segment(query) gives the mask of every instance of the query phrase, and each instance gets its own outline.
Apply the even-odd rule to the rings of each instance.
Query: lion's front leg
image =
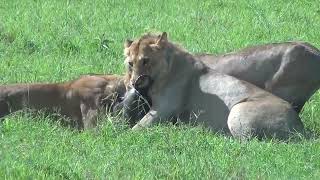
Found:
[[[97,107],[96,103],[90,102],[82,102],[80,106],[82,117],[83,126],[85,130],[87,129],[91,129],[96,127],[97,125],[97,120],[99,109],[99,107]]]
[[[158,112],[154,110],[150,110],[132,129],[134,130],[138,130],[144,128],[150,127],[159,122],[160,121],[160,117]]]
[[[175,103],[172,103],[172,107],[167,104],[162,104],[162,106],[155,106],[159,108],[151,107],[151,109],[138,123],[131,129],[135,130],[139,130],[138,129],[150,127],[158,123],[163,120],[165,121],[169,119],[173,116],[177,114],[177,111]]]
[[[180,97],[180,98],[176,96],[177,92],[171,90],[175,88],[169,88],[171,89],[166,89],[160,93],[160,94],[153,97],[152,100],[152,106],[150,111],[133,127],[133,130],[138,130],[138,129],[150,127],[160,122],[161,121],[166,121],[175,116],[179,114],[184,110],[184,108],[182,104],[184,99]]]

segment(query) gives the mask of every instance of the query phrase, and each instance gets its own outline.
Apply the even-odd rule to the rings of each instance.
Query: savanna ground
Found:
[[[147,31],[167,31],[171,39],[179,42],[191,52],[225,53],[250,45],[292,40],[302,40],[310,42],[320,48],[320,6],[317,0],[288,1],[266,0],[248,1],[244,0],[232,1],[227,0],[201,1],[157,0],[153,1],[97,0],[62,1],[58,0],[47,1],[41,0],[26,1],[12,0],[1,0],[0,8],[0,83],[5,84],[21,82],[58,82],[68,80],[87,73],[115,73],[120,74],[124,72],[122,49],[123,43],[126,38],[136,37]],[[139,179],[176,178],[191,179],[195,178],[214,179],[218,178],[261,179],[315,179],[320,176],[320,143],[319,138],[286,143],[269,140],[244,142],[210,133],[200,128],[187,126],[175,127],[164,125],[138,132],[131,132],[123,123],[116,123],[114,118],[102,116],[98,130],[78,133],[51,121],[51,117],[40,113],[34,117],[25,111],[8,117],[0,127],[0,179],[58,179],[94,179],[135,178]],[[318,91],[304,108],[301,116],[307,128],[316,135],[320,135],[320,94]]]

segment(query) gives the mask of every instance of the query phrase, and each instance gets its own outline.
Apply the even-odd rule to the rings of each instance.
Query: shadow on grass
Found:
[[[200,125],[196,125],[193,123],[186,123],[173,121],[159,124],[154,127],[142,130],[143,131],[135,132],[131,131],[130,125],[126,120],[121,117],[121,114],[114,115],[104,114],[100,114],[97,119],[98,123],[97,127],[93,129],[84,131],[94,136],[98,136],[106,134],[111,138],[117,138],[123,134],[132,133],[141,133],[143,134],[147,132],[147,134],[160,131],[186,131],[184,130],[192,131],[196,130],[214,136],[233,139],[242,143],[253,141],[269,142],[278,143],[300,143],[304,141],[310,141],[319,139],[319,135],[316,131],[306,128],[305,132],[304,134],[296,133],[292,133],[288,140],[280,140],[276,138],[270,138],[262,137],[264,138],[251,137],[248,139],[239,139],[235,138],[230,134],[222,131],[220,132],[213,132],[204,127]],[[21,120],[24,119],[35,121],[44,121],[48,122],[50,126],[63,130],[70,131],[77,133],[84,132],[78,130],[74,128],[74,122],[67,118],[61,115],[58,111],[55,113],[49,112],[45,110],[37,111],[32,110],[28,109],[23,109],[25,110],[18,111],[12,114],[8,115],[13,119]],[[0,124],[4,123],[6,116],[1,119]]]

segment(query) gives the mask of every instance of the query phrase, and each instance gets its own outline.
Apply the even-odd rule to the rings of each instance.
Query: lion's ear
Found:
[[[132,40],[127,39],[124,44],[124,46],[125,48],[129,48],[133,42]]]
[[[167,34],[168,33],[164,32],[162,34],[158,36],[158,41],[157,39],[156,45],[161,46],[159,47],[163,47],[168,41],[167,36]]]
[[[129,48],[133,42],[132,40],[127,39],[124,44],[124,55],[127,56],[129,55]]]

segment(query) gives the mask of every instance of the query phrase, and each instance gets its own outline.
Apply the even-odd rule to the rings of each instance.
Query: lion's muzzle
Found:
[[[132,84],[134,88],[138,90],[141,89],[147,89],[151,86],[152,82],[152,80],[150,76],[148,75],[141,75],[132,83],[134,84]]]

